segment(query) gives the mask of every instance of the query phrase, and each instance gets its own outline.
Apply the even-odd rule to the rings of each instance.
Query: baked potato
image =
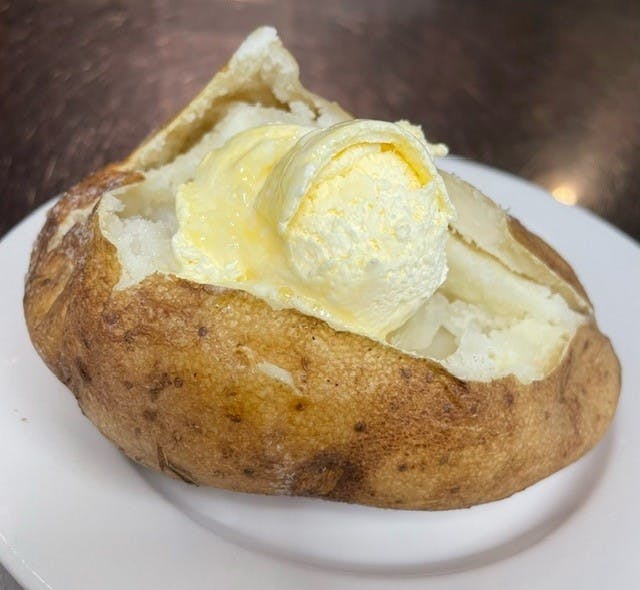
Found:
[[[580,458],[602,437],[614,414],[620,389],[620,366],[609,340],[598,330],[589,299],[571,267],[552,248],[464,181],[441,172],[458,217],[450,224],[449,278],[406,327],[391,334],[386,343],[336,326],[292,308],[278,308],[246,290],[188,280],[175,271],[170,250],[175,227],[175,187],[193,177],[200,159],[239,130],[271,121],[294,121],[324,127],[352,119],[343,109],[305,90],[298,80],[298,66],[271,28],[254,31],[222,70],[183,111],[124,160],[96,172],[65,193],[52,208],[33,248],[24,295],[25,318],[34,347],[56,376],[73,392],[83,413],[132,460],[185,482],[253,493],[301,495],[376,506],[409,509],[451,509],[506,498]]]

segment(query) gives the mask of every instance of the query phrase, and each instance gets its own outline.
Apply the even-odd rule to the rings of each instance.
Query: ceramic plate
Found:
[[[427,576],[429,589],[559,588],[576,587],[587,589],[639,587],[640,579],[640,432],[640,248],[633,241],[584,210],[560,205],[541,189],[505,173],[452,157],[440,164],[478,186],[552,244],[572,263],[594,302],[601,329],[611,337],[623,365],[623,390],[617,417],[606,438],[582,460],[509,499],[468,509],[434,513],[376,509],[301,498],[263,497],[188,486],[136,467],[100,435],[80,412],[72,395],[54,378],[32,349],[24,324],[21,302],[29,251],[46,213],[42,207],[9,233],[0,245],[0,323],[0,560],[26,588],[76,589],[209,588],[424,588]]]

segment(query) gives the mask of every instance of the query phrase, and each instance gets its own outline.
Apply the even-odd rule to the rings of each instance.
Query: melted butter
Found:
[[[191,280],[243,289],[268,300],[274,307],[291,307],[326,320],[337,329],[346,329],[382,340],[442,284],[446,275],[445,245],[449,220],[454,212],[423,137],[405,126],[376,121],[351,121],[324,129],[290,125],[267,125],[242,132],[204,158],[193,181],[179,187],[176,204],[179,229],[173,239],[173,249],[182,266],[181,276]]]

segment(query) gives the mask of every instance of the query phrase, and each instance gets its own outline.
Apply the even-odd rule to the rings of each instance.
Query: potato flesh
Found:
[[[557,363],[579,325],[584,321],[583,316],[571,310],[564,299],[547,288],[510,271],[496,259],[468,244],[457,235],[451,234],[447,248],[449,271],[447,279],[433,297],[425,303],[421,310],[393,335],[391,344],[416,355],[437,360],[455,376],[465,380],[488,381],[513,374],[524,384],[543,378]]]
[[[389,338],[388,344],[416,356],[429,358],[440,363],[457,378],[486,382],[512,374],[523,383],[541,379],[557,364],[576,330],[586,320],[583,315],[572,310],[564,298],[550,289],[512,271],[500,261],[452,231],[447,245],[447,258],[450,270],[446,281],[412,318]],[[318,124],[310,111],[300,110],[294,112],[238,102],[230,104],[218,124],[187,152],[178,156],[170,164],[145,172],[145,181],[105,194],[100,207],[100,223],[103,234],[116,246],[121,267],[121,278],[116,288],[124,289],[137,283],[154,272],[175,273],[179,267],[172,250],[171,239],[176,232],[175,197],[178,186],[191,178],[204,155],[244,129],[269,123]]]
[[[122,272],[117,288],[121,289],[131,286],[154,272],[169,273],[176,272],[179,267],[171,245],[171,239],[177,230],[177,221],[175,211],[175,195],[179,186],[192,178],[199,163],[208,152],[223,145],[229,138],[246,129],[272,123],[284,123],[314,125],[313,114],[301,107],[291,112],[275,108],[236,102],[230,104],[218,124],[187,152],[176,157],[170,164],[145,172],[145,181],[106,194],[103,199],[100,219],[102,232],[117,246]]]

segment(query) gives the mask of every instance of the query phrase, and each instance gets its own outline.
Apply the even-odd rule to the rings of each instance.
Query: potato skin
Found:
[[[431,360],[417,359],[354,334],[334,331],[326,323],[291,310],[277,311],[258,298],[244,292],[201,285],[156,273],[129,289],[113,291],[121,271],[114,246],[101,235],[95,211],[72,228],[57,246],[48,251],[57,228],[71,210],[97,202],[104,191],[140,178],[117,164],[92,176],[66,194],[54,208],[35,245],[26,284],[24,304],[28,328],[35,347],[56,376],[72,390],[84,414],[132,460],[190,483],[255,493],[303,495],[384,507],[415,509],[444,509],[464,507],[505,497],[532,484],[579,458],[601,438],[614,415],[620,386],[620,366],[610,343],[593,322],[578,330],[560,366],[544,380],[524,386],[512,377],[485,383],[459,381]],[[565,271],[564,276],[582,291],[570,267],[545,243],[544,259]],[[290,371],[293,387],[259,370],[264,361]],[[539,249],[538,238],[525,243]],[[524,240],[531,235],[518,225]]]

